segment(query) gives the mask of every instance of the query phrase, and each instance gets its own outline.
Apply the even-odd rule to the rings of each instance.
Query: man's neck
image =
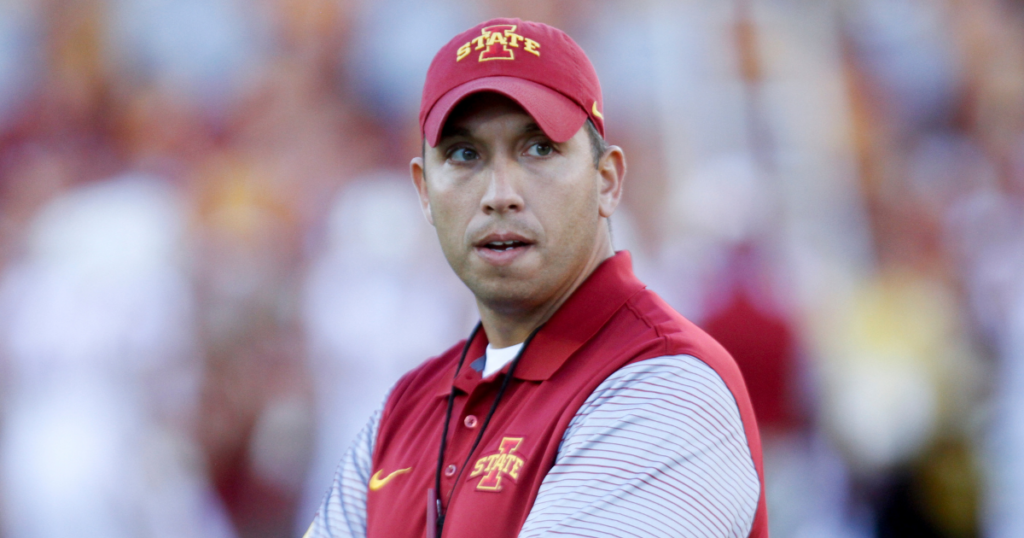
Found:
[[[491,345],[496,348],[503,348],[521,343],[538,327],[550,319],[557,311],[603,262],[615,254],[610,242],[596,249],[584,267],[569,284],[546,302],[532,308],[516,309],[495,309],[478,300],[477,302],[484,330]]]

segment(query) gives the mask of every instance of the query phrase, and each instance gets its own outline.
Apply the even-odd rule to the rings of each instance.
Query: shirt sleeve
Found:
[[[372,457],[382,414],[388,398],[386,396],[383,403],[372,415],[343,457],[335,476],[333,482],[303,538],[365,538],[367,534],[366,507],[368,486],[372,470]]]
[[[720,376],[704,362],[687,354],[646,360],[624,367],[604,381],[583,404],[564,434],[553,466],[541,484],[536,500],[520,534],[520,538],[556,535],[599,537],[746,537],[750,531],[760,495],[760,481],[755,468],[736,401]]]

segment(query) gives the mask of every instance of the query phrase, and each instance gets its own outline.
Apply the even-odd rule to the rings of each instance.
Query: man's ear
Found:
[[[599,213],[601,217],[609,218],[614,212],[621,199],[624,180],[626,172],[626,163],[623,150],[619,147],[613,145],[608,148],[602,156],[598,163],[599,187]]]
[[[410,163],[410,169],[412,180],[420,198],[421,209],[428,223],[433,226],[433,219],[429,200],[425,174],[424,162],[422,157],[414,157]]]

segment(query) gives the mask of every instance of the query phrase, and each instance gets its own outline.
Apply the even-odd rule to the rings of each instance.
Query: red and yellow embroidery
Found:
[[[472,50],[480,50],[478,62],[493,60],[515,60],[514,48],[520,48],[539,57],[540,44],[536,41],[515,33],[517,25],[492,25],[481,29],[481,35],[462,45],[457,51],[456,62],[460,61],[469,55]]]
[[[518,480],[519,473],[524,464],[524,460],[515,454],[521,443],[523,438],[504,437],[501,441],[498,453],[486,456],[478,459],[470,476],[472,478],[484,475],[475,489],[486,491],[501,491],[501,485],[504,475],[510,477],[514,482]]]

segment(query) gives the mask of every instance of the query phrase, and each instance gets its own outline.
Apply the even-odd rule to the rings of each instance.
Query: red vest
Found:
[[[666,304],[633,275],[628,252],[620,252],[600,265],[527,345],[512,380],[466,469],[461,469],[504,376],[500,374],[485,382],[470,363],[484,354],[487,341],[484,331],[479,331],[453,384],[457,388],[439,494],[446,510],[443,537],[515,538],[526,520],[545,476],[553,465],[563,433],[582,404],[607,377],[625,365],[650,358],[687,354],[702,360],[719,374],[736,399],[762,489],[750,537],[768,537],[760,440],[750,400],[739,369],[724,348]],[[382,416],[373,456],[373,473],[367,504],[367,538],[412,538],[425,536],[428,489],[433,487],[447,400],[464,341],[405,375],[391,393]]]

